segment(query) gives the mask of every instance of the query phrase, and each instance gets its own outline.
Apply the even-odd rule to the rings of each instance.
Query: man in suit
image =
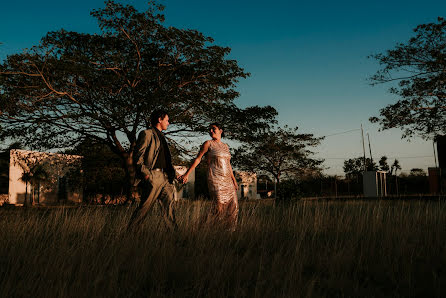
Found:
[[[135,150],[135,154],[134,158],[136,166],[136,172],[137,178],[134,184],[140,184],[142,190],[140,203],[133,213],[129,223],[129,229],[138,229],[148,212],[156,201],[158,201],[162,210],[165,223],[169,229],[176,230],[177,228],[174,211],[174,202],[175,188],[173,184],[176,174],[175,170],[172,164],[170,151],[166,140],[162,131],[166,130],[169,125],[169,117],[166,111],[161,109],[157,109],[151,114],[150,121],[152,127],[145,130],[139,134]]]

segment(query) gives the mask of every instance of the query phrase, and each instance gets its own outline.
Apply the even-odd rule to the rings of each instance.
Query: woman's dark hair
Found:
[[[159,118],[164,119],[164,117],[168,114],[166,110],[162,109],[157,109],[153,111],[150,117],[150,123],[152,127],[155,127],[158,122],[159,122]]]
[[[221,130],[222,130],[221,137],[224,137],[225,135],[224,128],[220,123],[216,122],[212,123],[209,126],[210,129],[213,126],[215,126]]]

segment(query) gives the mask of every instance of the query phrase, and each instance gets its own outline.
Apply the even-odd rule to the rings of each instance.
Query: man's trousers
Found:
[[[133,213],[129,223],[129,229],[138,229],[149,211],[153,206],[157,200],[162,210],[165,223],[169,229],[176,230],[177,226],[174,211],[174,204],[175,188],[173,184],[169,182],[167,175],[165,172],[155,170],[151,170],[148,179],[140,182],[142,188],[141,201],[139,205]]]

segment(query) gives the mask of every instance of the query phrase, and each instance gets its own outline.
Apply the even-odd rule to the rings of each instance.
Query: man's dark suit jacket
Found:
[[[141,132],[138,137],[134,155],[134,159],[136,166],[137,176],[135,180],[135,185],[136,185],[147,176],[151,176],[151,170],[152,170],[158,156],[161,144],[161,141],[158,136],[155,130],[157,128],[150,128]],[[169,162],[167,166],[167,172],[169,180],[172,183],[176,175],[173,165]],[[171,161],[171,154],[169,148],[165,148],[167,156],[170,156],[166,160]]]

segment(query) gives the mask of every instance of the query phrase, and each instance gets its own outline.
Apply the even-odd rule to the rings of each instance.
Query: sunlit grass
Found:
[[[431,201],[300,202],[281,206],[251,203],[242,203],[238,229],[233,233],[198,224],[210,208],[207,202],[178,203],[177,216],[180,230],[177,234],[167,231],[157,208],[149,215],[140,233],[130,234],[125,231],[133,209],[125,207],[92,207],[41,209],[0,208],[0,297],[77,297],[81,296],[120,297],[242,297],[251,296],[264,297],[375,296],[445,296],[446,289],[446,203]]]

